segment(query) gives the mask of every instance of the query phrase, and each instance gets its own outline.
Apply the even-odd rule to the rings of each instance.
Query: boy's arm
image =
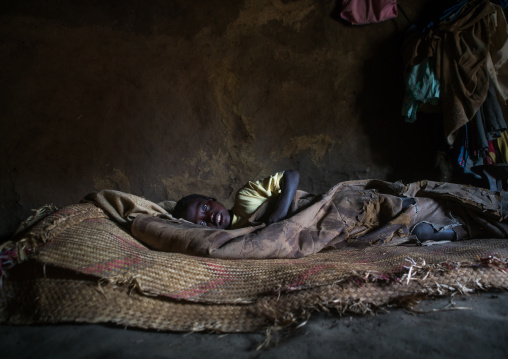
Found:
[[[286,170],[283,175],[281,179],[281,192],[279,196],[276,204],[270,214],[266,222],[268,224],[276,222],[286,217],[290,206],[292,202],[298,187],[299,181],[300,176],[298,171],[294,170]]]

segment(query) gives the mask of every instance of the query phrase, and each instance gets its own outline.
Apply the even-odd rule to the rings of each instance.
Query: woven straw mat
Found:
[[[16,324],[74,322],[110,322],[126,326],[164,330],[189,331],[209,330],[225,332],[252,331],[271,326],[281,326],[296,323],[314,310],[336,310],[340,312],[369,313],[381,306],[403,302],[408,298],[465,293],[493,288],[508,289],[508,240],[498,239],[471,240],[425,247],[405,246],[375,247],[326,251],[302,259],[256,260],[226,260],[196,257],[182,254],[152,251],[141,244],[126,231],[110,220],[102,210],[91,204],[78,204],[62,208],[38,222],[19,240],[4,247],[3,256],[8,252],[20,262],[7,272],[3,279],[0,301],[0,322]]]

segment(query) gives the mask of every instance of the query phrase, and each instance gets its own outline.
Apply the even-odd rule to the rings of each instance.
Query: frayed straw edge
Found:
[[[473,286],[469,287],[458,281],[452,285],[435,282],[431,284],[421,283],[426,292],[416,293],[399,298],[387,303],[368,302],[361,300],[345,301],[338,299],[316,304],[298,312],[275,313],[275,308],[265,308],[267,314],[271,312],[273,324],[266,329],[265,338],[256,350],[266,349],[271,346],[273,332],[293,327],[296,329],[306,325],[313,312],[336,310],[341,317],[346,314],[369,315],[375,315],[381,311],[388,311],[384,308],[397,307],[416,314],[423,314],[435,312],[458,310],[471,310],[471,307],[456,307],[452,303],[443,308],[434,309],[430,311],[421,311],[414,308],[423,299],[448,296],[452,297],[458,294],[467,295],[480,290],[484,292],[492,288],[476,279]],[[508,272],[508,258],[502,259],[492,256],[478,257],[476,262],[460,262],[446,261],[435,264],[427,264],[423,258],[418,261],[411,258],[405,258],[409,265],[403,266],[408,272],[401,274],[388,274],[367,272],[363,274],[358,273],[344,282],[353,282],[360,286],[364,283],[399,283],[406,286],[412,281],[424,282],[432,274],[456,270],[460,268],[490,268],[499,270],[503,272]],[[280,289],[277,295],[280,300]]]
[[[41,219],[46,217],[51,214],[57,211],[59,208],[53,204],[47,204],[37,209],[31,209],[35,213],[20,223],[20,224],[12,236],[15,237],[25,230],[33,225]]]

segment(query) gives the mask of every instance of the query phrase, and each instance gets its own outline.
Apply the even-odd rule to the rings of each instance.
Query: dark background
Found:
[[[410,22],[401,14],[394,20],[363,26],[353,26],[337,18],[340,2],[334,0],[262,1],[234,0],[139,0],[109,1],[15,0],[0,3],[0,239],[6,239],[33,209],[49,203],[61,206],[77,202],[88,193],[108,187],[132,193],[157,202],[195,192],[213,195],[229,206],[236,190],[248,180],[261,178],[276,171],[293,168],[301,171],[301,189],[319,194],[339,181],[372,178],[409,181],[422,179],[451,180],[448,166],[437,166],[437,150],[443,149],[439,118],[429,116],[411,124],[404,123],[400,114],[404,90],[401,45]],[[399,1],[412,23],[422,24],[437,16],[448,2],[440,0]]]

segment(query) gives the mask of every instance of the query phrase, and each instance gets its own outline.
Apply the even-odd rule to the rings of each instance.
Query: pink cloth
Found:
[[[342,5],[341,18],[349,22],[354,25],[362,25],[384,21],[397,17],[398,13],[397,4],[397,0],[343,0]]]

